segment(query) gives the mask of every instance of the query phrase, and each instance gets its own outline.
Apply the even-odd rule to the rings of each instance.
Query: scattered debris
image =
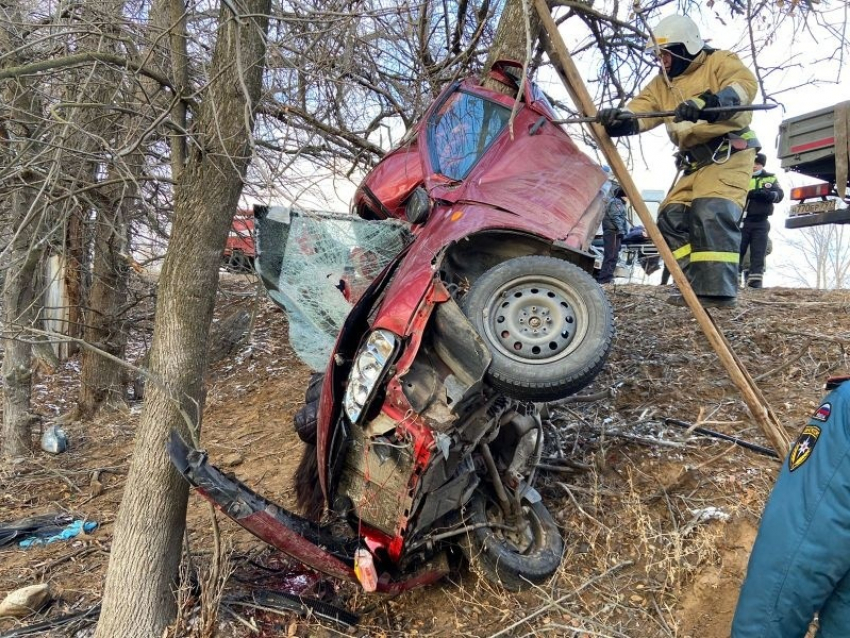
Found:
[[[49,514],[11,522],[0,524],[0,547],[15,543],[24,548],[51,543],[57,541],[71,539],[83,533],[89,534],[97,528],[98,523],[81,518],[66,514]]]
[[[84,610],[63,615],[45,621],[18,627],[10,631],[0,634],[0,638],[20,638],[44,635],[48,631],[64,628],[63,634],[67,636],[78,635],[76,632],[98,621],[101,605],[98,603]]]
[[[65,452],[68,447],[68,439],[63,429],[58,425],[54,424],[46,428],[42,436],[41,443],[41,448],[46,452],[53,454],[57,454]]]

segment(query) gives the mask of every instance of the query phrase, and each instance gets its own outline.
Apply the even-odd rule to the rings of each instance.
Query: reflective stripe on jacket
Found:
[[[762,171],[759,175],[751,177],[748,188],[748,196],[745,208],[744,217],[751,220],[759,218],[765,218],[774,213],[774,204],[783,200],[784,193],[775,175],[766,171]],[[753,191],[762,189],[768,190],[772,195],[772,202],[765,199],[752,197]]]

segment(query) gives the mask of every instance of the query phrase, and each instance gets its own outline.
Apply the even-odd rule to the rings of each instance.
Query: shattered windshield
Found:
[[[432,163],[436,171],[452,179],[463,180],[482,156],[493,141],[505,127],[510,117],[510,110],[494,102],[460,90],[451,95],[432,116],[429,125],[429,151]]]
[[[349,311],[370,284],[409,241],[409,232],[405,224],[395,220],[369,221],[341,213],[295,211],[287,207],[271,207],[257,222],[258,271],[272,299],[286,311],[289,323],[289,341],[299,358],[316,371],[324,370],[331,355],[336,338]]]

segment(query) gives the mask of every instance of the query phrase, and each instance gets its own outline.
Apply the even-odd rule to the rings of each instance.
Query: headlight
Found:
[[[343,406],[351,423],[357,423],[365,407],[374,394],[377,382],[383,374],[395,350],[397,339],[393,333],[385,330],[375,330],[369,336],[358,353],[349,375],[346,391],[343,400]]]

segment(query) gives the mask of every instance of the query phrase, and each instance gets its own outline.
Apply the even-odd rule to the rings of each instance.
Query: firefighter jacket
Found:
[[[783,200],[784,193],[775,175],[766,171],[762,171],[757,175],[753,175],[750,180],[745,208],[744,218],[753,221],[763,220],[768,216],[773,214],[774,204]]]
[[[757,85],[756,78],[733,52],[706,49],[700,52],[682,74],[672,79],[668,78],[662,73],[655,77],[625,108],[634,113],[643,113],[655,111],[673,111],[680,103],[709,90],[719,97],[723,106],[751,104],[756,95]],[[745,131],[752,120],[752,112],[738,112],[729,119],[710,123],[700,119],[697,123],[686,121],[674,122],[672,118],[640,118],[638,132],[644,132],[665,123],[670,140],[681,150],[686,150],[730,133]]]

